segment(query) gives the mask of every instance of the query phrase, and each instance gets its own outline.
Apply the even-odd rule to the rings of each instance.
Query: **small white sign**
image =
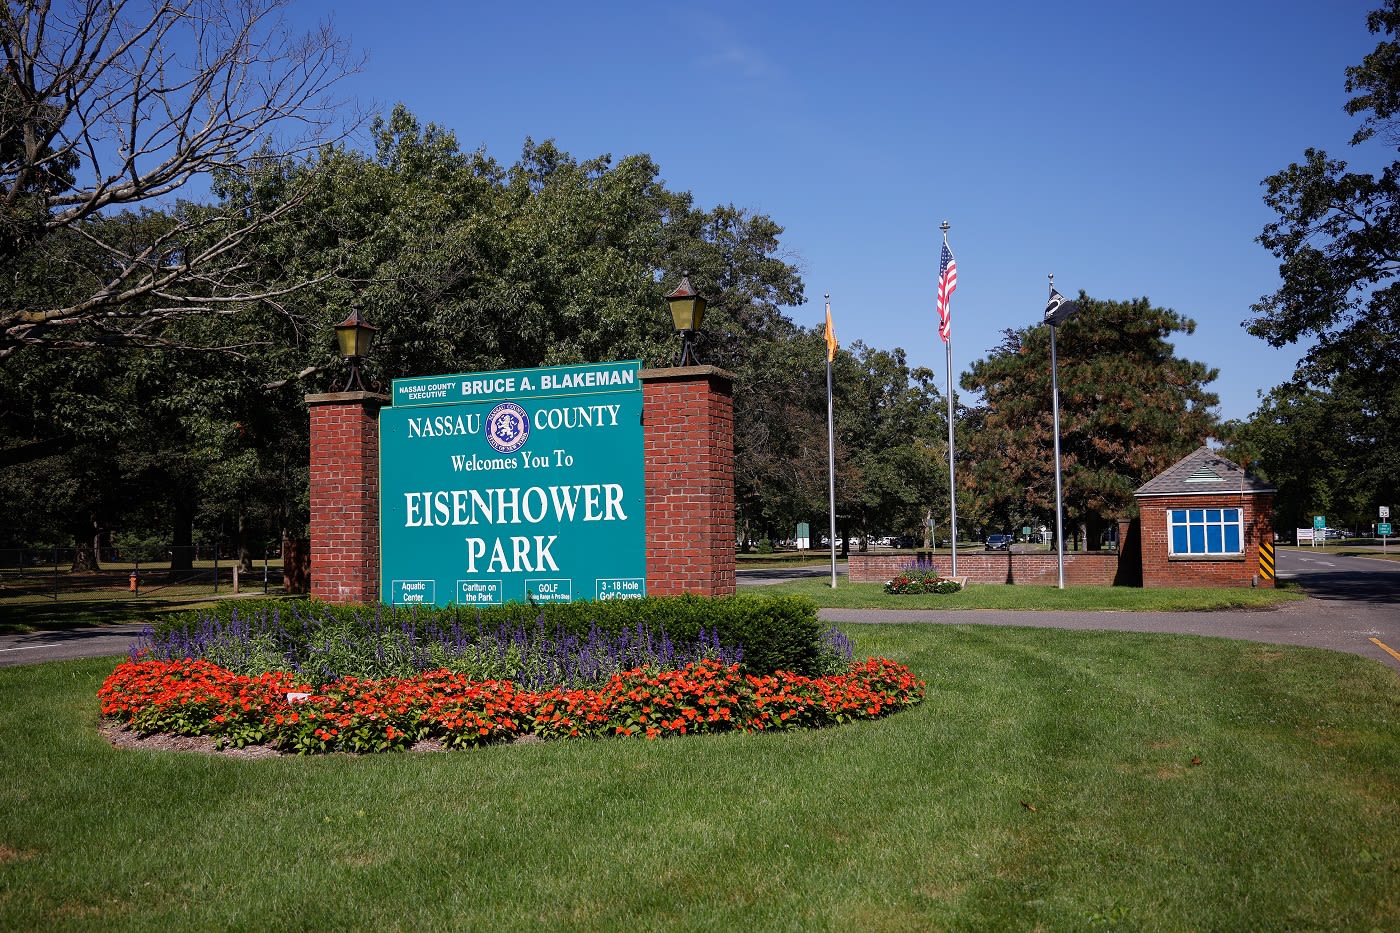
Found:
[[[1390,510],[1389,506],[1379,506],[1379,518],[1386,519],[1390,517]]]

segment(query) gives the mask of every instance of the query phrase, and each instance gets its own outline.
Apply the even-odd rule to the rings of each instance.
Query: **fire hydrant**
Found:
[[[129,577],[129,591],[135,594],[138,590],[138,578],[137,573],[133,570]]]

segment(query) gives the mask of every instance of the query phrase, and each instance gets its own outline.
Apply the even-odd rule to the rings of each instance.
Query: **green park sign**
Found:
[[[562,602],[642,597],[646,590],[644,479],[640,362],[631,361],[394,380],[391,406],[380,411],[381,551],[381,600],[387,604],[488,605],[511,601]]]

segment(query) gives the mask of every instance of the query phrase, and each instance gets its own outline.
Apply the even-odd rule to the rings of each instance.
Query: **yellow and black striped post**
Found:
[[[1266,541],[1261,543],[1259,551],[1259,575],[1271,583],[1275,582],[1275,549],[1272,541]]]

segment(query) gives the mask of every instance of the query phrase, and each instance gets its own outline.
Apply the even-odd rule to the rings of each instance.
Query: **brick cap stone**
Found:
[[[305,395],[304,400],[308,406],[339,404],[360,404],[381,406],[388,405],[392,399],[386,395],[365,391],[311,394]]]
[[[640,377],[643,382],[676,381],[686,380],[691,381],[704,377],[727,383],[732,386],[738,377],[732,372],[710,365],[700,366],[654,368],[641,370]]]

